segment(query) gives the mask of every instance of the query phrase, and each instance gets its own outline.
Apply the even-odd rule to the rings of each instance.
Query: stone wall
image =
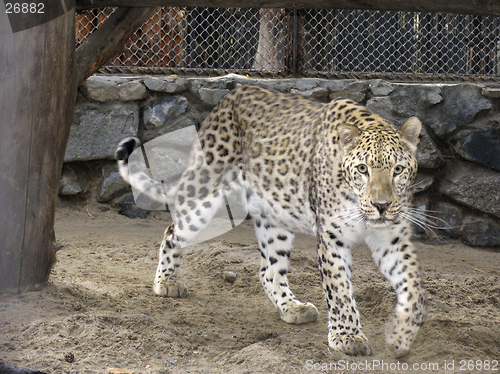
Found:
[[[79,96],[67,149],[60,191],[61,195],[85,194],[91,179],[89,165],[97,165],[101,168],[96,199],[102,203],[108,203],[131,190],[120,180],[112,161],[95,161],[113,159],[113,153],[119,141],[125,136],[136,135],[147,141],[171,131],[194,124],[198,127],[220,98],[232,89],[243,84],[253,84],[285,92],[297,93],[324,102],[341,96],[353,99],[366,105],[398,126],[410,116],[418,115],[424,126],[418,153],[419,173],[415,186],[415,206],[438,218],[434,224],[450,237],[460,237],[469,245],[500,246],[500,86],[464,83],[454,84],[425,84],[395,83],[378,80],[279,79],[252,79],[237,75],[216,78],[192,78],[172,76],[92,76],[79,88]],[[133,207],[133,203],[127,195],[120,206]],[[417,228],[417,233],[427,234]]]

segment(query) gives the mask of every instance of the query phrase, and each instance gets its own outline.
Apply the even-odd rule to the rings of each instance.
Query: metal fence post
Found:
[[[292,22],[293,26],[292,31],[292,76],[294,77],[298,77],[300,76],[298,66],[298,28],[297,9],[293,9],[292,18]]]

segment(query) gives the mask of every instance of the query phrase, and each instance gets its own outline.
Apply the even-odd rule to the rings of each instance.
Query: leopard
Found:
[[[317,307],[311,303],[299,301],[290,288],[287,276],[294,237],[298,232],[315,236],[318,267],[328,314],[328,344],[331,350],[354,356],[372,354],[372,347],[362,329],[351,277],[353,248],[361,244],[369,248],[374,261],[397,295],[396,305],[386,324],[385,333],[386,347],[395,358],[407,355],[425,318],[426,296],[416,250],[412,243],[411,207],[412,195],[411,186],[418,169],[416,155],[422,124],[417,117],[410,117],[398,128],[365,106],[346,98],[336,98],[327,103],[313,100],[298,94],[277,92],[255,85],[242,85],[225,95],[201,124],[198,134],[199,143],[192,148],[187,167],[178,180],[170,184],[154,180],[146,172],[134,170],[128,162],[130,154],[142,144],[136,137],[125,138],[119,145],[115,154],[122,177],[135,188],[158,201],[174,203],[173,222],[165,231],[159,250],[159,260],[153,287],[154,293],[166,297],[187,297],[189,292],[180,270],[184,249],[210,221],[226,200],[220,189],[230,186],[246,199],[256,235],[261,258],[259,277],[265,292],[277,310],[281,319],[289,324],[301,324],[316,321],[319,315]]]

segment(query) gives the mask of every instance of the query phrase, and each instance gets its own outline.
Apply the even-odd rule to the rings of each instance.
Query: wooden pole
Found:
[[[55,256],[53,243],[55,239],[53,227],[57,194],[66,144],[72,119],[77,90],[75,75],[75,8],[71,9],[44,24],[16,32],[12,31],[5,9],[0,5],[0,213],[0,292],[21,292],[38,288],[47,281]]]
[[[414,11],[436,13],[470,14],[500,16],[500,0],[421,0],[417,1],[401,0],[303,0],[299,1],[291,0],[279,0],[275,1],[261,0],[140,0],[77,0],[77,11],[108,7],[154,7],[159,6],[168,7],[172,6],[195,7],[260,8],[318,9],[355,9],[378,10],[407,11]]]

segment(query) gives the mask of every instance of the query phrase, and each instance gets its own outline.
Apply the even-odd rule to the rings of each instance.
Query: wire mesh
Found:
[[[194,8],[158,8],[128,42],[123,53],[108,64],[107,69],[112,67],[139,72],[194,71],[200,73],[229,72],[313,76],[340,73],[376,73],[500,76],[500,55],[499,18],[482,16],[381,11],[331,10],[305,10],[293,11],[284,9]],[[112,7],[77,15],[77,44],[81,43],[105,21],[113,11]]]
[[[499,19],[495,17],[488,17],[464,15],[394,12],[387,11],[307,10],[304,14],[301,68],[304,71],[318,71],[401,73],[446,74],[471,75],[496,75],[500,74],[499,35],[498,31]]]
[[[289,12],[278,10],[198,8],[173,8],[158,8],[128,42],[123,53],[108,64],[108,66],[143,68],[179,68],[184,69],[238,71],[244,70],[253,71],[270,71],[285,73],[289,47]],[[84,42],[90,33],[96,30],[112,13],[113,8],[107,8],[99,12],[94,11],[77,16],[77,44]]]

